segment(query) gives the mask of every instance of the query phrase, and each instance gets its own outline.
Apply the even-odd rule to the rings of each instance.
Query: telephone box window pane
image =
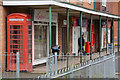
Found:
[[[13,45],[10,45],[10,48],[13,48]]]
[[[29,59],[29,63],[31,63],[31,59]]]
[[[23,58],[23,55],[20,55],[20,58]]]
[[[24,42],[21,40],[13,40],[13,44],[22,44]]]
[[[10,27],[11,30],[13,28],[11,24]]]
[[[23,39],[23,36],[21,35],[10,35],[10,39]]]
[[[23,29],[23,25],[22,24],[20,29]]]
[[[31,49],[31,45],[29,45],[29,49]]]
[[[13,45],[13,49],[22,49],[23,48],[22,45]]]
[[[23,60],[21,58],[20,60],[20,64],[23,64]]]
[[[31,25],[28,25],[28,29],[31,30]]]
[[[12,24],[11,29],[20,29],[20,25],[13,25]]]
[[[20,34],[20,31],[16,30],[12,30],[11,32],[10,30],[10,34]]]
[[[31,58],[31,54],[29,54],[29,58]]]
[[[23,50],[19,50],[21,51],[19,52],[23,54]]]
[[[20,40],[13,40],[13,44],[20,44]]]
[[[29,39],[31,39],[31,35],[29,35]]]
[[[10,44],[13,44],[13,42],[14,41],[10,40]]]
[[[31,31],[29,31],[29,34],[31,34]]]
[[[30,39],[29,42],[30,45],[32,43]]]
[[[10,29],[23,29],[23,25],[10,25]]]
[[[31,49],[30,50],[29,48],[28,53],[31,53]]]
[[[19,51],[20,50],[13,50],[13,53],[15,53]]]

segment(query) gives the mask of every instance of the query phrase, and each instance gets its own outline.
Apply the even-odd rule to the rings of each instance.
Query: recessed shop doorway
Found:
[[[56,45],[56,26],[52,26],[52,47]]]
[[[49,54],[49,28],[48,24],[36,24],[38,25],[34,25],[34,49],[33,47],[34,51],[33,60],[33,65],[41,64],[46,62],[47,57]],[[56,45],[56,26],[52,25],[52,29],[51,33],[52,32],[51,36],[52,40],[51,38],[52,42],[52,47]]]
[[[34,54],[35,52],[34,57],[35,59],[39,59],[45,57],[46,57],[46,53],[45,55],[47,48],[47,26],[41,25],[35,25],[34,30],[35,30],[34,35]]]
[[[65,55],[67,52],[67,28],[66,27],[62,27],[62,51]]]
[[[47,36],[48,38],[47,29],[47,25],[34,25],[34,64],[39,64],[43,62],[45,62],[47,55],[47,44],[48,46],[47,41]]]

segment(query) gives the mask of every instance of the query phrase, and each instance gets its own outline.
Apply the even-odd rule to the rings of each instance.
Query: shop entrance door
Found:
[[[66,27],[62,27],[62,51],[65,55],[67,52],[67,45],[66,47],[67,43],[67,28]]]
[[[47,57],[47,25],[36,25],[34,26],[34,62],[36,62],[37,64],[41,64],[39,62],[45,62],[46,59],[45,59]],[[44,61],[41,61],[41,60],[44,60]],[[37,61],[37,62],[36,61]]]
[[[78,56],[78,51],[79,47],[78,43],[78,39],[80,36],[80,27],[73,27],[73,53],[77,54],[75,55]]]
[[[56,45],[56,26],[52,26],[52,47]]]

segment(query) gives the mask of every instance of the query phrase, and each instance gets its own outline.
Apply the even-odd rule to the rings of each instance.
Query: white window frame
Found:
[[[102,6],[106,7],[106,0],[102,0]]]

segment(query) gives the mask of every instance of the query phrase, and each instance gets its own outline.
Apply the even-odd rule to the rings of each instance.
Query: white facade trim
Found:
[[[58,45],[58,22],[57,20],[56,27],[56,45]],[[57,19],[58,21],[58,17],[57,15]]]
[[[32,66],[34,63],[34,21],[32,21]]]
[[[50,0],[46,1],[3,1],[3,6],[14,6],[27,5],[48,5],[53,3],[53,1],[48,1]]]
[[[46,25],[47,27],[47,53],[46,51],[47,57],[42,58],[35,60],[34,57],[34,53],[35,55],[34,50],[34,45],[33,48],[33,65],[42,64],[42,63],[46,63],[47,58],[49,55],[49,26],[47,22],[47,24],[41,23],[35,23],[33,22],[34,25],[33,26],[33,46],[34,44],[34,31],[35,33],[34,28],[35,25]],[[43,10],[39,9],[35,9],[34,8],[35,13],[34,11],[34,21],[48,22],[49,22],[49,18],[48,20],[49,17],[49,13]],[[51,13],[55,15],[53,16],[52,17],[52,22],[56,23],[51,25],[54,26],[52,25],[56,26],[56,43],[58,46],[58,13]],[[37,18],[36,15],[38,16],[41,16],[45,18],[43,19],[39,19],[41,18],[37,19],[35,18]],[[40,13],[39,14],[35,14],[37,13],[37,11],[38,10],[39,13],[40,10]],[[45,14],[42,13],[43,11],[44,13]]]
[[[42,5],[54,5],[62,7],[71,9],[84,12],[95,15],[99,15],[112,18],[120,18],[119,16],[112,15],[105,13],[94,11],[87,9],[77,6],[71,5],[72,4],[63,3],[55,1],[51,1],[47,0],[49,1],[3,1],[3,6],[18,6],[27,5],[25,6],[30,5],[28,6],[35,5],[39,5],[37,6]]]

